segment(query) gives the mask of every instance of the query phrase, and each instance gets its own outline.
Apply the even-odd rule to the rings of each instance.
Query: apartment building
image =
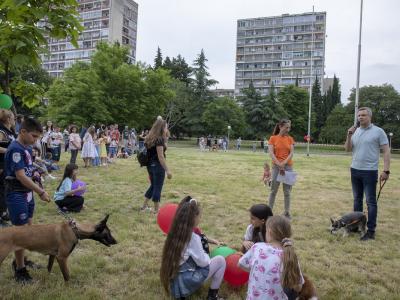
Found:
[[[324,74],[326,26],[326,12],[313,12],[307,13],[290,15],[286,14],[279,16],[248,19],[241,19],[237,21],[237,37],[235,83],[235,95],[241,95],[241,89],[248,87],[251,81],[262,95],[268,95],[272,83],[278,91],[283,86],[296,83],[296,78],[300,87],[308,88],[316,76],[322,81]]]
[[[122,45],[128,46],[130,50],[129,57],[130,61],[134,62],[136,58],[137,28],[138,10],[138,4],[132,0],[78,0],[81,23],[84,28],[79,37],[78,44],[80,48],[75,48],[68,39],[58,40],[52,38],[48,40],[49,54],[42,55],[42,65],[44,69],[48,71],[51,76],[56,77],[62,76],[65,69],[69,67],[77,61],[89,61],[95,51],[97,42],[106,41],[111,43],[118,42]]]

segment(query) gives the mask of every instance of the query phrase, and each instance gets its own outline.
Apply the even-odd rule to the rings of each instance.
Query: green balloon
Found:
[[[10,96],[6,94],[0,94],[0,108],[5,109],[10,109],[12,106],[12,100]]]
[[[225,258],[230,255],[236,253],[237,251],[226,246],[221,246],[223,247],[219,247],[213,250],[210,255],[211,258],[216,256],[219,255],[223,256]]]

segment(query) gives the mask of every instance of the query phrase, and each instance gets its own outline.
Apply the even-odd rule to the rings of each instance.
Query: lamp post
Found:
[[[392,145],[392,140],[393,134],[391,131],[389,134],[389,145],[390,151],[391,153]]]
[[[355,102],[354,125],[356,125],[357,121],[358,108],[359,102],[359,90],[360,74],[360,70],[361,50],[361,45],[362,25],[363,5],[363,0],[361,0],[360,15],[359,35],[358,51],[357,66],[357,70],[356,87]]]
[[[227,142],[227,149],[229,149],[230,135],[231,126],[229,124],[227,127],[228,131]]]

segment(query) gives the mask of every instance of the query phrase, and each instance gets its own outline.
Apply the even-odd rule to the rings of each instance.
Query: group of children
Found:
[[[109,130],[106,126],[105,128],[96,130],[94,126],[89,127],[81,140],[77,133],[77,129],[75,126],[71,126],[69,137],[69,149],[79,150],[81,142],[83,142],[81,156],[84,161],[84,167],[95,166],[106,166],[110,163],[112,163],[114,158],[127,158],[134,152],[135,146],[131,143],[135,143],[136,138],[132,138],[132,133],[126,134],[125,135],[126,127],[123,133],[123,146],[120,146],[120,135],[117,127],[112,126]],[[72,159],[72,150],[71,152],[71,163],[75,163],[75,159]],[[129,138],[129,140],[125,139]]]
[[[247,293],[247,299],[271,299],[275,300],[286,299],[296,299],[298,293],[304,284],[304,280],[291,238],[292,233],[289,219],[283,216],[274,216],[270,207],[265,204],[255,204],[250,209],[250,223],[246,230],[240,252],[242,256],[237,265],[244,270],[250,272]],[[209,257],[207,250],[202,243],[202,238],[196,230],[201,218],[200,206],[197,200],[187,196],[180,202],[163,248],[160,276],[161,282],[166,292],[176,299],[185,299],[202,286],[208,280],[212,280],[206,300],[222,300],[218,293],[226,267],[225,257],[219,256]]]

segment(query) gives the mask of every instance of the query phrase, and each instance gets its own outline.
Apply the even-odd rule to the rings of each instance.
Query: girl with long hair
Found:
[[[90,167],[92,161],[96,156],[96,150],[93,138],[94,138],[95,129],[92,125],[87,131],[83,139],[84,145],[83,143],[82,151],[81,155],[84,161],[84,166],[85,168]]]
[[[266,223],[266,236],[265,234],[266,243],[255,243],[250,250],[239,259],[239,266],[250,273],[248,285],[247,299],[275,299],[288,300],[288,294],[292,291],[299,292],[304,284],[304,279],[300,270],[298,259],[293,247],[293,242],[290,238],[292,234],[291,227],[289,220],[282,216],[271,216]]]
[[[266,225],[266,221],[267,221],[269,217],[273,216],[272,210],[268,205],[264,204],[255,204],[249,209],[250,215],[250,223],[247,228],[245,233],[241,251],[245,253],[256,243],[261,242],[265,242]]]
[[[80,212],[83,206],[84,202],[84,198],[81,196],[76,194],[86,189],[86,187],[82,186],[72,190],[72,183],[77,179],[78,169],[78,165],[70,163],[66,165],[63,177],[55,192],[54,197],[55,202],[59,208],[65,212],[71,211],[72,212]]]
[[[291,121],[286,119],[281,119],[276,125],[273,133],[268,142],[269,153],[272,159],[272,171],[271,192],[269,198],[269,205],[273,210],[273,208],[280,183],[281,182],[277,181],[278,174],[284,175],[286,171],[293,171],[292,167],[293,163],[292,159],[294,152],[294,147],[295,141],[289,134],[291,127]],[[291,218],[290,211],[291,194],[292,186],[283,182],[284,204],[284,216],[290,219]]]
[[[222,281],[226,266],[225,258],[221,256],[216,256],[211,259],[203,249],[200,236],[194,232],[194,228],[200,223],[200,209],[198,201],[188,196],[180,202],[163,248],[162,260],[160,274],[161,283],[167,293],[169,293],[176,299],[184,299],[199,289],[206,280],[211,279],[211,284],[208,293],[207,300],[219,300],[218,291]]]
[[[148,134],[145,138],[144,145],[147,149],[148,160],[147,169],[151,184],[145,194],[145,199],[140,211],[145,211],[149,209],[148,203],[151,199],[154,204],[154,212],[157,213],[159,208],[159,204],[161,199],[161,193],[165,178],[166,173],[168,179],[172,179],[172,174],[167,166],[165,153],[167,149],[167,141],[169,136],[168,125],[166,121],[160,117],[158,117]]]

